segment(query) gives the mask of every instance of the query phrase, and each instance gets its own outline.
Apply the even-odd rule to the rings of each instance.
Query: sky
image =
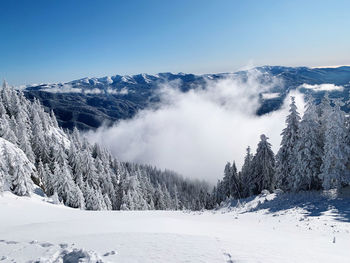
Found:
[[[0,5],[0,78],[5,79],[12,85],[68,81],[85,77],[100,77],[105,75],[169,72],[203,73],[230,72],[254,65],[317,66],[345,65],[350,63],[350,20],[349,15],[350,1],[295,0],[291,1],[213,0],[189,1],[190,0],[167,1],[162,0],[134,1],[46,0],[27,1],[3,0]]]

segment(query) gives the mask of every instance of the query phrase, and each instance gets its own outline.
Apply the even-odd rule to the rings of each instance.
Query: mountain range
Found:
[[[328,91],[331,97],[339,97],[345,99],[349,99],[350,83],[350,67],[346,66],[335,68],[318,68],[271,66],[264,66],[252,69],[230,73],[206,74],[200,75],[180,73],[176,74],[170,73],[161,73],[154,75],[145,74],[103,77],[99,78],[85,78],[64,83],[29,85],[22,88],[26,97],[32,100],[36,97],[47,109],[55,111],[60,127],[71,129],[75,127],[82,130],[96,129],[103,124],[109,125],[118,120],[131,118],[140,110],[157,104],[160,99],[158,91],[163,84],[174,82],[181,91],[185,92],[198,87],[204,87],[208,81],[214,81],[231,77],[237,77],[245,81],[253,71],[258,73],[258,81],[262,83],[273,83],[269,91],[259,92],[260,100],[260,106],[256,113],[262,115],[278,109],[282,105],[283,100],[290,90],[297,89],[304,93],[310,93],[318,102]],[[274,78],[280,81],[273,82]]]

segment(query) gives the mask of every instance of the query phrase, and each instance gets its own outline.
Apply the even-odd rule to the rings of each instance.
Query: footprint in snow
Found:
[[[14,241],[5,241],[6,244],[18,244],[18,242]]]
[[[46,247],[50,247],[54,246],[54,245],[48,242],[44,242],[44,243],[39,244],[40,246],[46,248]]]
[[[106,253],[102,256],[107,257],[108,256],[117,254],[116,251],[112,250],[112,251]]]
[[[65,249],[69,246],[67,243],[63,243],[59,244],[60,248]]]
[[[224,254],[223,252],[224,258],[225,256],[225,261],[228,263],[234,263],[234,260],[233,262],[231,254],[225,252]]]

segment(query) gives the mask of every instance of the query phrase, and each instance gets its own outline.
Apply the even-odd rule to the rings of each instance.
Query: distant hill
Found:
[[[229,77],[236,77],[247,78],[250,71],[241,71],[233,73],[227,73],[196,75],[180,73],[176,74],[170,73],[160,73],[155,75],[141,74],[129,76],[116,75],[109,77],[80,79],[65,83],[30,85],[24,88],[25,95],[30,99],[38,98],[45,107],[54,111],[57,116],[59,124],[64,128],[70,128],[77,127],[82,130],[94,129],[105,123],[109,124],[118,120],[131,118],[141,109],[146,108],[159,101],[157,91],[162,83],[166,83],[170,81],[177,81],[181,90],[185,92],[199,85],[204,85],[209,80],[218,80]],[[283,81],[273,86],[268,93],[260,94],[261,105],[257,112],[258,115],[266,114],[279,108],[288,92],[299,87],[302,92],[310,92],[318,102],[328,89],[331,97],[349,98],[350,84],[350,67],[326,68],[293,67],[273,66],[264,66],[255,68],[262,73],[259,82],[270,82],[272,77],[277,77]]]

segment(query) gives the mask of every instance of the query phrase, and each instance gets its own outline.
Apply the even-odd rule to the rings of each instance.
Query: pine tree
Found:
[[[230,196],[231,196],[235,198],[241,198],[241,183],[239,179],[237,170],[235,162],[233,162],[233,163],[230,170],[230,182],[229,180]],[[204,192],[203,193],[204,195]]]
[[[14,194],[21,196],[25,196],[25,195],[29,196],[33,188],[33,184],[31,179],[30,176],[26,170],[25,172],[23,161],[16,154],[14,161],[15,162],[11,164],[12,166],[13,171],[12,178],[12,185],[11,189]]]
[[[271,149],[271,144],[266,140],[268,139],[264,134],[260,136],[261,139],[258,145],[256,154],[253,158],[252,163],[252,181],[250,185],[250,194],[257,194],[261,193],[261,191],[265,189],[271,191],[274,189],[275,164],[274,154]]]
[[[282,137],[281,146],[276,156],[276,166],[277,186],[283,190],[287,191],[292,189],[295,178],[293,177],[292,172],[297,162],[296,150],[295,149],[298,139],[298,133],[300,117],[295,103],[295,98],[291,96],[291,101],[289,113],[286,120],[287,127],[282,131]]]
[[[345,116],[344,112],[340,108],[341,104],[338,100],[333,104],[335,104],[328,114],[329,118],[326,127],[324,143],[324,154],[323,154],[320,178],[322,179],[322,184],[324,189],[339,188],[346,184],[350,184],[349,172],[347,169],[347,164],[350,153],[350,149],[348,144],[346,142],[347,131],[345,125]]]
[[[241,175],[242,193],[242,197],[248,197],[249,195],[249,191],[252,178],[252,164],[253,156],[251,153],[250,147],[248,146],[246,150],[246,155],[244,161],[244,163],[241,170]]]
[[[166,205],[164,199],[164,194],[162,190],[160,185],[158,183],[158,187],[157,185],[156,190],[154,196],[154,203],[155,209],[160,210],[164,210],[166,209]]]
[[[318,118],[316,106],[310,96],[308,100],[303,118],[300,124],[298,138],[295,149],[297,158],[297,162],[292,171],[292,176],[294,179],[292,190],[296,191],[303,190],[319,190],[321,186],[321,183],[319,179],[320,168],[322,163],[322,156],[323,154],[321,134],[320,135],[321,126]]]
[[[222,182],[222,189],[221,189],[223,193],[225,199],[229,197],[230,197],[231,193],[232,192],[230,187],[231,185],[232,171],[230,162],[227,162],[227,163],[224,169],[224,176]]]

